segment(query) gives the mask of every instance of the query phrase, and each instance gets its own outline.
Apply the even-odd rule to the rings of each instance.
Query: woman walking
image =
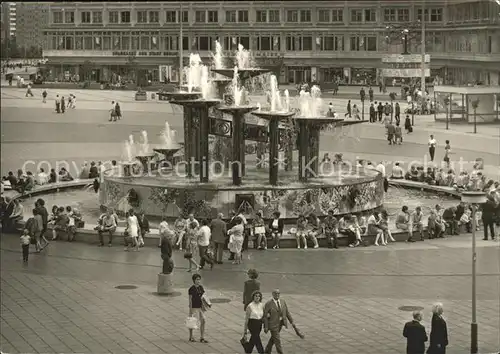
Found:
[[[232,264],[241,264],[241,255],[244,237],[243,235],[244,229],[243,220],[238,216],[234,219],[235,225],[228,232],[230,237],[229,246],[229,250],[235,254],[235,260]]]
[[[244,285],[243,294],[243,298],[244,310],[246,311],[247,305],[253,301],[253,295],[255,291],[260,291],[260,282],[257,280],[258,276],[258,272],[254,269],[253,268],[248,270],[247,274],[249,279],[245,281]]]
[[[432,311],[433,313],[431,324],[430,340],[430,344],[427,353],[430,354],[445,354],[448,343],[447,325],[445,321],[442,316],[443,312],[443,307],[441,303],[437,303],[433,305]]]
[[[127,230],[129,234],[129,235],[132,239],[133,247],[134,245],[135,251],[139,251],[139,244],[138,240],[139,232],[139,223],[137,217],[132,209],[129,210],[129,215],[127,218]]]
[[[264,349],[261,341],[260,334],[262,330],[263,320],[264,306],[262,303],[262,293],[258,290],[253,292],[252,297],[253,301],[247,306],[246,311],[244,326],[243,338],[246,339],[247,335],[247,332],[250,332],[250,338],[248,342],[248,345],[245,349],[245,353],[252,353],[255,345],[258,353],[264,353]]]
[[[188,291],[189,301],[189,317],[195,317],[199,321],[200,337],[200,343],[209,343],[204,338],[206,322],[204,312],[204,297],[205,291],[201,283],[201,275],[197,274],[193,274],[192,279],[194,285],[191,286]],[[193,329],[189,328],[189,341],[192,342],[197,342],[193,337]]]
[[[185,234],[186,240],[186,246],[184,256],[189,262],[188,272],[191,272],[194,265],[196,271],[200,270],[200,265],[193,259],[193,255],[198,253],[197,229],[197,223],[191,222],[188,226],[188,228]]]

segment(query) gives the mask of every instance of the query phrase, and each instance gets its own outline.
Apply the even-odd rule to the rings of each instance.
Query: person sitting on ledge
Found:
[[[420,206],[417,206],[411,216],[412,226],[412,231],[416,230],[419,232],[420,236],[420,240],[423,241],[424,239],[424,235],[423,214]]]
[[[319,246],[317,238],[322,232],[321,223],[318,217],[313,213],[312,212],[309,216],[309,223],[308,221],[309,230],[307,233],[307,238],[311,240],[313,243],[313,247],[315,248],[319,248]]]
[[[410,221],[410,215],[407,206],[403,206],[401,212],[397,215],[396,222],[396,228],[408,232],[408,237],[407,242],[415,242],[412,237],[412,229]]]
[[[73,179],[73,178],[70,174],[65,168],[66,167],[62,167],[59,173],[60,178],[59,176],[60,181],[72,181]]]
[[[470,209],[466,209],[465,211],[460,218],[460,219],[458,223],[459,228],[463,226],[465,226],[466,232],[469,233],[471,232],[472,228],[472,220],[471,215],[472,213]]]
[[[304,215],[299,215],[298,219],[297,220],[297,226],[295,234],[296,239],[297,243],[297,248],[300,249],[301,247],[301,242],[304,246],[304,249],[307,249],[306,230],[307,224],[307,220]]]
[[[106,211],[106,213],[99,218],[99,224],[97,228],[99,239],[99,245],[100,247],[104,246],[104,242],[103,233],[108,233],[109,237],[108,242],[108,246],[111,247],[112,243],[113,235],[116,230],[117,226],[117,219],[113,213],[112,214],[112,209],[108,208]]]
[[[429,184],[430,185],[434,185],[436,184],[435,177],[435,171],[432,167],[428,167],[426,172],[425,175],[425,183]]]
[[[419,181],[418,176],[419,178],[419,173],[416,166],[412,165],[410,171],[408,171],[405,175],[405,179],[408,180],[414,181],[418,182]]]
[[[419,166],[418,168],[417,166],[418,177],[418,181],[422,183],[425,182],[426,176],[426,172],[425,174],[424,168],[423,166]]]
[[[325,235],[327,239],[328,247],[331,248],[338,248],[337,242],[338,236],[338,221],[334,215],[334,211],[329,209],[327,217],[324,219],[323,223],[323,227]]]
[[[393,168],[392,169],[391,179],[404,179],[404,171],[402,167],[401,168],[399,162],[396,162]]]
[[[453,170],[451,169],[449,169],[447,174],[445,178],[444,185],[450,187],[452,187],[455,183],[455,174]]]

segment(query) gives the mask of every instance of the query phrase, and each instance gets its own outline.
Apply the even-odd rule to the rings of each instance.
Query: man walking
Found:
[[[293,318],[288,310],[286,302],[280,298],[280,293],[279,289],[275,289],[272,293],[273,298],[265,304],[263,317],[264,323],[264,333],[272,332],[268,343],[265,349],[265,353],[271,353],[273,345],[275,346],[278,354],[282,354],[283,352],[280,336],[280,332],[283,327],[288,328],[288,321],[294,327]]]
[[[214,242],[215,254],[215,259],[217,264],[222,264],[223,251],[227,233],[227,229],[226,224],[223,220],[223,214],[219,213],[216,219],[212,221],[210,226],[212,235],[212,241]]]
[[[202,220],[202,225],[198,231],[198,244],[200,260],[200,269],[203,269],[206,263],[210,264],[212,270],[214,264],[213,260],[209,257],[208,252],[208,248],[210,244],[211,235],[211,231],[209,227],[206,219]]]
[[[346,106],[347,111],[345,115],[346,118],[348,116],[350,119],[352,116],[351,101],[352,100],[348,100],[347,107]]]
[[[376,111],[373,103],[371,103],[369,110],[370,122],[376,122]]]
[[[425,327],[420,323],[422,319],[422,313],[419,311],[413,311],[413,320],[405,324],[403,332],[403,336],[407,339],[407,345],[406,354],[425,354],[425,343],[428,339],[426,332]]]

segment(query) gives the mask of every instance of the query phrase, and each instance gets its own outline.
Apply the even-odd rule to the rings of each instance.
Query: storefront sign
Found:
[[[422,61],[422,55],[420,54],[388,54],[383,57],[382,60],[383,63],[421,63]],[[430,63],[430,55],[426,53],[425,58],[425,63]]]
[[[111,56],[133,56],[142,57],[153,56],[151,57],[158,56],[168,56],[173,57],[178,56],[178,52],[172,52],[152,51],[113,51]]]
[[[405,69],[399,68],[384,68],[380,71],[382,71],[382,76],[388,78],[388,77],[399,78],[408,78],[421,77],[422,70],[419,68],[411,68]],[[426,67],[425,71],[425,75],[426,77],[430,77],[430,69]]]

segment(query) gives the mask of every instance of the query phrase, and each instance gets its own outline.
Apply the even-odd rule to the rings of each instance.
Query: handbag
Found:
[[[186,251],[184,254],[184,258],[187,259],[192,259],[193,256],[191,252],[190,251]]]
[[[191,330],[197,329],[199,328],[198,321],[198,319],[197,318],[193,316],[190,316],[186,318],[186,327],[189,329],[193,329]]]
[[[245,353],[250,351],[250,342],[248,341],[246,336],[243,336],[240,340],[240,342],[245,352]]]

